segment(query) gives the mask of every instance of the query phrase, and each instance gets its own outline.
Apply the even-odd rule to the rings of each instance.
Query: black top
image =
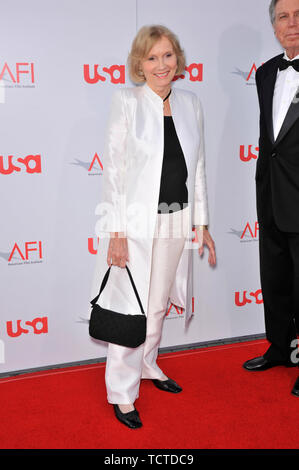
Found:
[[[158,213],[166,213],[181,210],[188,204],[188,192],[186,184],[188,173],[184,156],[175,128],[172,116],[164,116],[164,150],[163,161],[160,185],[160,189]],[[173,203],[177,203],[174,207],[169,210],[167,206],[172,204]]]

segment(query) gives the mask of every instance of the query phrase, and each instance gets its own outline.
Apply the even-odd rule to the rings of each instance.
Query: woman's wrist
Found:
[[[124,238],[126,237],[125,232],[110,232],[110,238]]]

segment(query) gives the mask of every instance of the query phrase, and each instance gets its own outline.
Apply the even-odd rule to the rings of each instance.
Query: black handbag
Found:
[[[146,334],[146,317],[135,285],[132,276],[128,267],[126,266],[127,271],[142,314],[133,315],[120,313],[110,310],[105,309],[96,303],[108,280],[111,267],[107,270],[102,282],[99,293],[90,303],[92,304],[92,309],[89,324],[89,333],[91,337],[107,342],[133,348],[137,347],[145,342]]]

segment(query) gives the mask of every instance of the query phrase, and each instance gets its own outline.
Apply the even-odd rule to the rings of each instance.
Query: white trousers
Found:
[[[147,315],[147,330],[145,343],[136,348],[130,348],[109,343],[107,355],[105,378],[108,402],[112,404],[133,404],[139,395],[140,379],[157,379],[162,380],[166,377],[156,363],[165,315],[172,285],[188,233],[189,221],[189,207],[185,209],[169,214],[157,214],[157,219],[153,244],[151,273]]]

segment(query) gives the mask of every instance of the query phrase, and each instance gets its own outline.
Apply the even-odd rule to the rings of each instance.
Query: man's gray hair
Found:
[[[279,0],[271,0],[271,4],[270,5],[269,10],[271,22],[273,25],[275,21],[275,9],[277,4]]]

